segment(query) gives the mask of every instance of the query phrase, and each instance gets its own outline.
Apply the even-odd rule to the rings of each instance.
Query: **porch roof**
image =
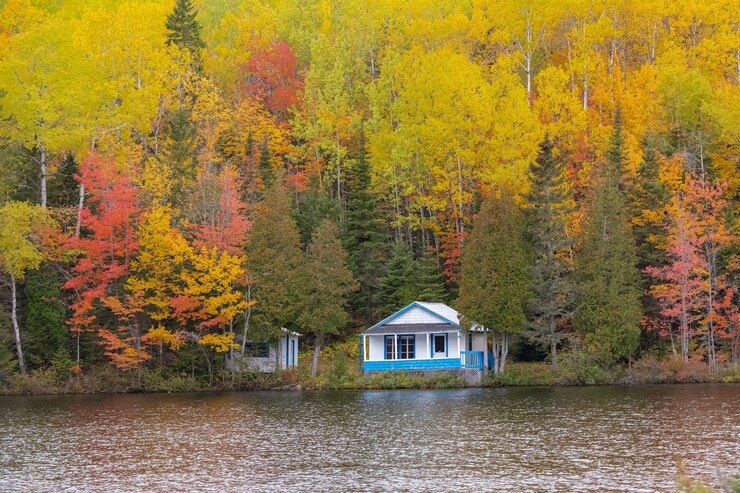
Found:
[[[427,323],[423,323],[421,324],[393,324],[376,326],[369,329],[362,333],[362,335],[396,334],[436,333],[449,332],[455,332],[460,331],[460,327],[456,325],[444,323],[433,324]]]

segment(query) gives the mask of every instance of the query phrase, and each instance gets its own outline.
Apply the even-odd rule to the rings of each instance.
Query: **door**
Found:
[[[433,339],[434,357],[447,357],[447,334],[434,334]]]

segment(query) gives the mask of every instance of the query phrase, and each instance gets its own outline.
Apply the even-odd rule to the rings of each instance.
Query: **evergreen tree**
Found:
[[[337,333],[346,326],[349,319],[347,308],[348,295],[357,287],[347,264],[348,256],[339,238],[339,228],[331,221],[325,218],[315,231],[308,248],[306,266],[310,275],[308,279],[308,290],[305,307],[299,317],[299,324],[315,335],[315,341],[311,375],[316,376],[320,351],[326,337]]]
[[[295,219],[300,233],[301,243],[305,250],[308,245],[314,232],[320,223],[325,219],[329,219],[336,220],[339,216],[339,211],[336,201],[332,200],[325,191],[319,190],[315,188],[310,188],[300,195],[300,200],[296,206],[295,215]]]
[[[427,252],[420,257],[416,262],[415,275],[416,280],[415,285],[417,293],[415,297],[415,301],[438,302],[446,302],[447,296],[443,275],[438,266],[436,255],[431,252]]]
[[[378,287],[383,316],[387,316],[414,301],[418,291],[415,284],[416,264],[407,245],[403,242],[396,242],[393,248],[384,273],[380,279]]]
[[[261,148],[259,158],[259,173],[264,189],[270,188],[275,183],[275,176],[272,165],[267,139],[265,139]]]
[[[645,270],[649,267],[659,268],[667,263],[666,253],[663,244],[666,236],[665,221],[665,215],[666,207],[670,199],[670,194],[665,184],[659,177],[660,165],[654,137],[647,137],[643,143],[643,154],[636,178],[628,189],[629,205],[633,233],[636,243],[638,262],[638,269],[641,273],[643,291],[641,298],[645,313],[652,319],[659,317],[660,307],[655,297],[649,295],[656,282],[655,278]]]
[[[531,192],[528,197],[530,205],[528,209],[528,228],[535,259],[533,273],[534,287],[533,296],[529,304],[532,319],[531,335],[533,339],[549,348],[551,359],[554,364],[557,360],[557,347],[565,337],[564,328],[571,314],[574,297],[574,290],[570,254],[573,241],[568,235],[566,229],[566,216],[570,211],[570,197],[565,187],[562,160],[554,154],[555,144],[546,135],[544,141],[540,143],[538,155],[535,162],[530,165]]]
[[[349,263],[355,277],[359,283],[359,287],[352,301],[353,309],[363,320],[366,325],[378,318],[378,309],[382,302],[379,295],[379,280],[381,276],[387,237],[385,227],[375,206],[377,200],[371,191],[371,179],[369,162],[367,161],[364,142],[364,135],[361,131],[357,160],[346,170],[347,190],[348,195],[345,228],[345,247],[349,253]]]
[[[206,46],[200,35],[200,26],[196,18],[198,12],[194,8],[192,0],[176,0],[174,10],[167,17],[165,25],[167,29],[167,44],[174,44],[179,47],[188,51],[191,56],[192,65],[199,70],[202,68],[200,57],[200,51]]]
[[[463,247],[457,307],[467,323],[477,322],[493,332],[494,373],[500,373],[504,371],[509,348],[509,336],[522,332],[526,324],[525,302],[531,297],[531,254],[526,238],[524,214],[516,204],[510,191],[504,190],[500,197],[493,196],[486,199],[474,221],[472,230]]]
[[[27,276],[24,291],[26,303],[26,323],[28,331],[28,339],[26,343],[27,358],[29,367],[36,368],[50,364],[54,355],[60,348],[66,350],[69,331],[65,322],[66,318],[66,308],[63,302],[59,286],[59,279],[48,263],[35,271],[30,271]]]
[[[166,128],[167,137],[163,152],[165,160],[169,163],[171,170],[171,193],[173,205],[180,206],[187,202],[188,195],[185,191],[196,180],[196,134],[193,124],[190,119],[190,110],[184,107],[180,107],[173,112],[171,119]]]
[[[660,165],[654,138],[648,137],[643,141],[643,153],[636,179],[631,185],[628,191],[629,197],[629,211],[632,217],[633,231],[637,248],[638,264],[641,271],[648,266],[664,265],[666,261],[664,249],[660,248],[659,238],[665,236],[664,219],[665,208],[670,198],[670,194],[659,175]],[[646,275],[645,279],[652,277]]]
[[[576,260],[576,272],[578,303],[574,319],[576,329],[585,336],[586,346],[590,352],[604,363],[612,363],[633,353],[638,344],[642,311],[640,303],[640,275],[638,270],[634,238],[630,229],[628,209],[622,185],[624,165],[624,144],[621,129],[621,114],[618,108],[606,161],[596,182],[583,233],[581,248]]]
[[[275,184],[267,192],[265,199],[258,205],[246,252],[254,305],[251,318],[264,339],[273,339],[279,336],[281,327],[291,328],[305,304],[306,275],[298,230],[291,214],[291,202],[288,195],[279,184]]]

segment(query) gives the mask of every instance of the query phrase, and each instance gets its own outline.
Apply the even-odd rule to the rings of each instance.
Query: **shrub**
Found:
[[[190,375],[183,373],[176,373],[168,370],[162,367],[151,369],[143,369],[141,377],[142,390],[149,392],[189,392],[196,391],[202,388],[201,383],[195,378]]]
[[[615,381],[614,374],[593,356],[583,350],[577,349],[561,355],[558,365],[554,368],[555,374],[555,383],[561,385],[602,385],[611,384]]]
[[[495,375],[491,374],[486,376],[482,381],[482,385],[501,386],[551,386],[555,381],[555,374],[552,366],[544,363],[509,363],[502,374]]]

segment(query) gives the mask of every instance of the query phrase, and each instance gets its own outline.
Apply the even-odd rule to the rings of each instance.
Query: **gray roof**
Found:
[[[409,334],[433,332],[435,333],[446,332],[456,332],[460,330],[460,327],[456,325],[443,323],[434,324],[426,323],[421,324],[396,324],[376,326],[362,333],[364,335],[389,334]]]

